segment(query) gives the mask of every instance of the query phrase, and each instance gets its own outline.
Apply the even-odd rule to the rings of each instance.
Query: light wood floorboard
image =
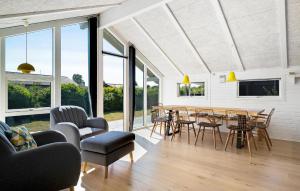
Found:
[[[144,129],[136,132],[136,149],[134,153],[134,162],[131,166],[129,155],[111,165],[108,171],[108,179],[104,179],[104,168],[96,165],[89,164],[86,175],[82,173],[79,183],[74,190],[80,190],[97,191],[102,190],[115,191],[120,190],[124,191],[129,190],[145,191],[149,190],[203,190],[207,191],[226,190],[267,190],[280,190],[285,191],[300,190],[300,143],[277,140],[273,140],[273,146],[271,151],[269,152],[264,141],[257,141],[258,150],[253,149],[253,155],[250,159],[247,148],[238,150],[234,147],[228,146],[226,153],[223,146],[218,139],[217,146],[217,150],[214,149],[212,134],[206,131],[203,144],[199,139],[197,146],[193,145],[195,138],[191,132],[191,144],[187,144],[187,134],[183,133],[181,139],[178,134],[171,143],[170,139],[165,140],[157,133],[151,138],[149,137],[150,133],[150,129]],[[223,141],[227,135],[228,134],[222,134]]]

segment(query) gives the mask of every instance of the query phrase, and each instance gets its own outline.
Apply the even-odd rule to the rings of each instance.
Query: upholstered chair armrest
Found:
[[[70,187],[75,186],[78,180],[80,174],[81,158],[79,151],[72,145],[68,143],[54,143],[46,145],[31,150],[19,152],[9,156],[6,160],[1,162],[0,180],[1,190],[58,190]]]
[[[69,122],[60,122],[62,123],[58,123],[53,126],[52,129],[53,130],[57,131],[63,134],[66,138],[67,142],[72,143],[76,148],[80,149],[80,135],[78,127],[73,123]]]
[[[89,127],[102,129],[106,131],[108,131],[108,125],[107,121],[103,118],[99,117],[100,118],[93,118],[87,119],[86,124],[85,122],[85,126]]]
[[[38,146],[40,146],[56,142],[65,142],[67,141],[65,136],[62,133],[55,131],[50,130],[48,131],[33,133],[31,134],[36,142]]]

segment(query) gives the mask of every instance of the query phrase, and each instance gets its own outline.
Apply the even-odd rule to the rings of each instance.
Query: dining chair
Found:
[[[275,110],[275,108],[272,108],[269,114],[259,114],[257,117],[258,121],[255,124],[256,129],[261,131],[264,138],[269,151],[271,150],[270,146],[272,146],[272,142],[269,135],[267,130],[270,124],[271,119],[273,114]],[[259,120],[260,119],[262,120]]]
[[[251,141],[251,139],[253,143],[256,150],[257,150],[257,148],[254,137],[252,132],[254,128],[254,124],[256,123],[255,119],[250,118],[247,111],[241,111],[229,110],[226,112],[227,118],[226,122],[226,126],[229,130],[229,132],[226,141],[224,150],[226,151],[229,142],[231,137],[231,145],[233,145],[234,139],[235,134],[241,133],[243,135],[239,138],[242,138],[244,142],[247,142],[249,154],[252,156]],[[237,119],[237,123],[235,124],[229,124],[229,120],[233,120],[231,119]]]
[[[181,137],[182,129],[182,128],[186,126],[187,127],[188,135],[188,144],[190,144],[190,130],[193,129],[193,131],[196,138],[196,131],[194,126],[195,120],[191,120],[190,117],[190,115],[187,108],[185,107],[178,107],[177,106],[175,115],[176,117],[176,121],[175,121],[177,129],[179,130],[179,134]]]
[[[201,129],[202,129],[202,136],[201,140],[203,141],[206,128],[211,128],[213,136],[214,146],[215,150],[216,148],[216,130],[217,132],[220,140],[223,145],[223,142],[219,127],[223,124],[217,123],[218,118],[212,109],[199,109],[195,112],[198,113],[199,113],[201,117],[198,117],[197,120],[197,124],[199,127],[195,142],[195,146],[196,146]],[[204,121],[200,119],[205,119],[205,121]]]

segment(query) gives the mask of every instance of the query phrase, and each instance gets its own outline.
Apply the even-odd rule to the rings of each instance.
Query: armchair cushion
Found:
[[[28,131],[25,127],[19,126],[21,127],[11,127],[10,129],[5,131],[5,133],[10,142],[12,143],[16,150],[17,151],[22,151],[32,149],[37,147],[37,145],[35,141]]]
[[[104,129],[94,128],[88,127],[83,128],[79,129],[80,139],[81,140],[85,139],[92,136],[98,135],[105,132],[105,130]]]
[[[33,133],[31,134],[36,142],[38,146],[46,145],[51,143],[60,142],[66,142],[66,137],[61,133],[56,131],[50,130],[46,131]]]

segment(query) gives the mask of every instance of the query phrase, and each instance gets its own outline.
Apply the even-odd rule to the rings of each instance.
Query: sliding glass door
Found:
[[[136,58],[135,77],[135,107],[134,124],[133,128],[138,128],[144,126],[144,66],[142,62],[137,59]]]

